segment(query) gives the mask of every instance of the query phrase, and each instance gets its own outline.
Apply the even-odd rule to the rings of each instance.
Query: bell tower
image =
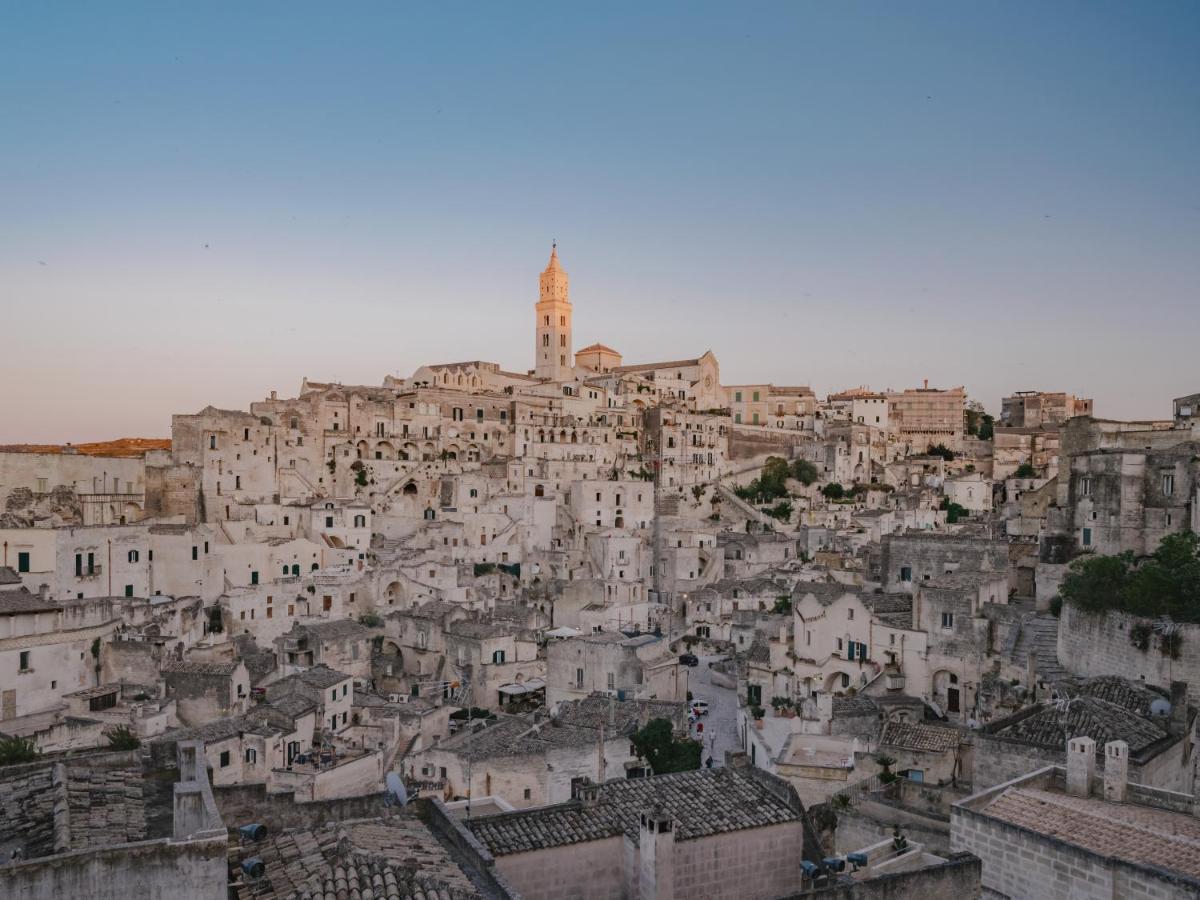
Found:
[[[557,382],[572,378],[572,308],[569,297],[569,282],[568,275],[559,262],[555,243],[546,269],[541,273],[539,297],[536,308],[535,376]]]

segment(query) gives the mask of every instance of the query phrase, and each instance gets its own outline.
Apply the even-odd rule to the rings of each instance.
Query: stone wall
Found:
[[[247,824],[258,823],[265,825],[270,835],[290,828],[311,828],[328,821],[356,819],[383,815],[386,809],[382,793],[306,803],[296,803],[290,794],[271,795],[266,792],[265,785],[213,787],[212,792],[223,821],[231,829]]]
[[[1176,625],[1181,640],[1180,659],[1174,660],[1160,651],[1158,635],[1153,635],[1147,651],[1140,651],[1131,641],[1131,629],[1138,624],[1153,625],[1153,620],[1139,618],[1122,613],[1088,614],[1069,604],[1064,604],[1058,635],[1058,656],[1060,664],[1071,673],[1084,676],[1117,675],[1134,680],[1144,679],[1148,684],[1168,689],[1172,681],[1187,681],[1189,701],[1200,706],[1200,625]]]
[[[949,822],[923,816],[904,810],[866,801],[844,810],[837,810],[837,827],[835,835],[835,851],[840,854],[853,852],[893,836],[893,827],[898,823],[904,834],[910,841],[922,844],[932,853],[944,854],[950,851]]]
[[[930,866],[913,871],[886,874],[863,881],[820,888],[793,895],[785,900],[888,900],[975,900],[982,895],[982,862],[970,853],[958,853],[950,856],[944,863]]]
[[[1168,900],[1185,896],[1196,896],[1200,883],[1183,884],[1179,879],[1091,853],[1060,840],[991,818],[961,806],[953,808],[951,837],[953,850],[973,853],[983,861],[983,886],[1004,896],[1050,900],[1071,900],[1094,897],[1136,897],[1148,900]]]
[[[223,834],[219,837],[179,842],[160,840],[56,855],[50,860],[36,860],[0,867],[0,895],[8,900],[56,900],[87,897],[91,900],[128,900],[131,896],[153,900],[225,900],[227,893],[226,839]]]
[[[30,764],[11,766],[0,769],[0,851],[5,857],[20,845],[26,858],[48,855],[54,851],[53,815],[54,799],[52,780],[53,766],[42,761]]]

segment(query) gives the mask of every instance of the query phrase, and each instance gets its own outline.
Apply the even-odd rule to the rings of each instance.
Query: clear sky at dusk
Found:
[[[1170,398],[1200,389],[1200,3],[372,4],[114,3],[7,3],[0,18],[0,443],[169,435],[170,414],[213,405],[238,409],[274,390],[293,395],[303,377],[373,384],[427,362],[485,358],[522,371],[533,366],[533,302],[553,237],[571,279],[576,348],[600,339],[635,361],[717,353],[725,382],[810,383],[819,394],[863,383],[878,388],[962,384],[994,412],[1013,389],[1065,390],[1095,397],[1098,416],[1168,417]]]

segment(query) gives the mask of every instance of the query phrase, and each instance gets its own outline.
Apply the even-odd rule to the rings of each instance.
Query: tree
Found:
[[[110,750],[120,751],[136,750],[141,744],[140,739],[126,725],[118,725],[105,733]]]
[[[15,736],[0,736],[0,765],[10,765],[34,761],[40,755],[35,743],[31,739]]]
[[[1169,617],[1177,622],[1200,623],[1200,535],[1190,532],[1167,535],[1149,558],[1138,563],[1132,553],[1082,556],[1073,562],[1064,578],[1059,592],[1064,601],[1088,612],[1120,611],[1146,618]]]
[[[1013,478],[1032,478],[1036,476],[1036,471],[1034,467],[1031,463],[1023,463],[1015,470]]]
[[[951,502],[948,498],[943,498],[939,509],[947,511],[947,524],[956,524],[960,519],[968,517],[968,510],[964,507],[956,503]]]
[[[789,521],[793,512],[793,506],[788,500],[781,500],[775,506],[762,510],[765,514],[782,521]]]
[[[791,476],[796,480],[807,486],[812,484],[819,478],[819,473],[814,463],[804,459],[798,459],[793,462],[791,469]]]
[[[821,492],[825,498],[832,500],[842,499],[845,493],[845,490],[840,483],[832,482],[822,487]]]
[[[984,408],[980,402],[976,400],[967,401],[964,411],[967,435],[976,436],[979,434],[979,430],[982,417],[986,414]]]
[[[994,417],[989,414],[984,414],[981,418],[981,422],[979,428],[978,437],[982,440],[992,440],[994,436]]]
[[[689,738],[676,739],[673,734],[673,728],[669,720],[661,718],[654,718],[631,736],[631,742],[639,758],[646,759],[655,775],[694,770],[699,769],[701,762],[701,744]]]
[[[946,461],[952,461],[954,458],[954,452],[941,443],[934,445],[928,445],[927,454],[931,456],[936,456],[941,458]]]

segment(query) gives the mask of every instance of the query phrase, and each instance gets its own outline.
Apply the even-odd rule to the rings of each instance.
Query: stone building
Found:
[[[1062,392],[1019,391],[1001,400],[1001,415],[996,424],[1006,428],[1040,429],[1063,424],[1067,420],[1076,416],[1093,416],[1093,401]]]
[[[1062,764],[1068,734],[1091,738],[1099,747],[1111,741],[1123,741],[1127,747],[1127,769],[1141,783],[1166,791],[1193,792],[1192,742],[1194,738],[1196,710],[1187,704],[1187,686],[1176,681],[1170,695],[1112,675],[1092,678],[1066,679],[1055,686],[1055,699],[1036,702],[1012,715],[986,724],[975,735],[974,772],[972,782],[977,789],[990,787],[1042,767]]]
[[[175,698],[178,718],[185,725],[198,726],[217,719],[240,715],[248,710],[250,702],[250,678],[246,665],[239,660],[220,661],[180,660],[172,659],[162,665],[161,675],[171,697]]]
[[[734,767],[578,786],[574,799],[557,805],[472,819],[467,826],[494,859],[496,868],[526,900],[551,900],[565,896],[588,898],[635,896],[648,900],[695,896],[749,900],[792,896],[802,888],[800,859],[817,859],[822,855],[798,797],[787,784],[759,770]]]
[[[1092,737],[1073,736],[1058,749],[1066,765],[1049,765],[989,787],[954,805],[951,820],[951,848],[976,854],[983,862],[982,881],[987,895],[1047,900],[1080,897],[1138,897],[1166,899],[1200,896],[1200,831],[1191,794],[1138,783],[1129,767],[1129,747],[1118,738],[1099,746]],[[1103,758],[1102,774],[1097,772],[1097,758]]]
[[[930,389],[927,380],[923,387],[888,393],[888,422],[899,443],[910,453],[921,453],[931,445],[943,445],[955,452],[962,450],[965,419],[966,394],[962,387],[947,389]]]

